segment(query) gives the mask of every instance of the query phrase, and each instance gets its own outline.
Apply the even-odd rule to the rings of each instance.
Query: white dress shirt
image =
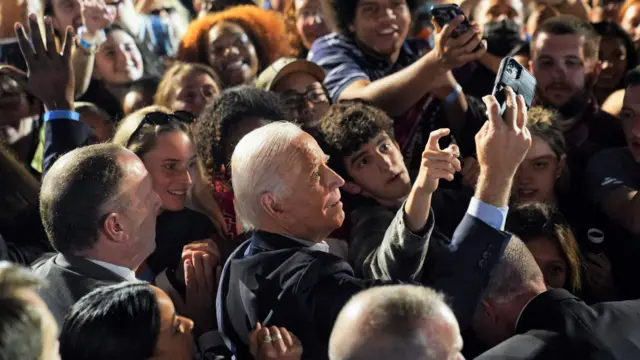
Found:
[[[138,281],[135,275],[135,272],[128,268],[97,260],[91,259],[86,259],[93,263],[104,268],[124,278],[129,281]]]

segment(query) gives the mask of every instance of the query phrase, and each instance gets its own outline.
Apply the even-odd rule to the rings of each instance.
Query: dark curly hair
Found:
[[[259,118],[271,121],[279,121],[287,118],[282,108],[280,99],[277,94],[249,86],[241,86],[223,91],[213,104],[207,106],[198,120],[195,135],[197,153],[205,167],[206,175],[210,181],[224,176],[223,171],[226,160],[232,154],[224,154],[223,139],[229,136],[232,126],[247,118]]]
[[[282,57],[290,56],[292,51],[287,40],[284,23],[280,14],[251,5],[242,5],[219,12],[206,15],[191,22],[181,41],[177,52],[176,59],[182,61],[209,65],[207,56],[208,52],[208,36],[209,30],[219,23],[227,21],[237,24],[246,32],[256,49],[259,62],[259,73],[278,59]]]
[[[296,12],[295,0],[285,0],[284,14],[284,18],[287,35],[290,45],[292,49],[292,56],[299,58],[305,58],[308,52],[302,41],[302,39],[297,29],[296,24],[297,19]]]
[[[323,118],[320,126],[322,138],[321,145],[323,149],[330,157],[329,166],[341,176],[350,179],[344,166],[344,158],[353,154],[358,151],[367,143],[383,132],[387,133],[392,139],[394,138],[393,121],[385,112],[360,100],[345,101],[332,105],[327,113]]]
[[[352,32],[348,28],[354,21],[358,4],[360,0],[321,0],[322,4],[323,12],[334,28],[334,31],[348,37],[352,36]],[[427,1],[423,0],[405,0],[409,10],[412,14],[422,6]]]

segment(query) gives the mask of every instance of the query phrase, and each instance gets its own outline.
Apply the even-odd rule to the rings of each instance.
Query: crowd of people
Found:
[[[640,265],[640,0],[463,0],[456,4],[465,13],[442,27],[431,18],[430,7],[453,1],[379,0],[1,0],[0,15],[0,360],[139,360],[244,359],[267,360],[636,359],[640,358],[640,287],[635,277]],[[505,89],[506,107],[491,94],[502,59],[512,56],[537,79],[532,107],[510,87]]]

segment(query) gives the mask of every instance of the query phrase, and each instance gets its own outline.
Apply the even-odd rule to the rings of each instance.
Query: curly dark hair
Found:
[[[177,52],[176,59],[182,61],[209,65],[207,57],[208,49],[208,31],[217,24],[228,21],[236,24],[242,27],[249,37],[256,49],[259,62],[259,72],[280,58],[290,56],[292,51],[287,40],[284,23],[280,14],[251,5],[244,5],[231,8],[221,12],[212,13],[191,22],[180,43]]]
[[[345,101],[332,105],[327,113],[323,118],[320,126],[322,138],[321,145],[323,149],[330,157],[329,166],[341,176],[349,179],[344,164],[344,158],[353,154],[358,151],[367,143],[383,132],[387,133],[392,139],[394,138],[393,121],[385,112],[360,100]]]
[[[295,0],[285,0],[284,14],[284,18],[287,35],[290,45],[292,49],[292,56],[299,58],[303,58],[307,56],[308,50],[304,45],[301,37],[297,30],[296,23],[297,19],[296,12]]]
[[[205,166],[206,175],[210,181],[224,176],[223,171],[226,160],[232,154],[225,154],[222,140],[229,136],[232,126],[247,118],[259,118],[271,121],[277,121],[286,119],[279,96],[270,92],[250,86],[241,86],[223,91],[213,104],[207,106],[198,120],[195,136],[197,154]]]
[[[334,28],[334,31],[349,37],[353,35],[349,28],[349,27],[354,21],[358,4],[360,0],[321,0],[322,4],[323,12]],[[405,0],[409,10],[412,14],[422,6],[427,0]]]

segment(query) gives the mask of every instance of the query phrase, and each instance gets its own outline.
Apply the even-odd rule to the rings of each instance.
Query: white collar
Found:
[[[304,240],[303,240],[289,236],[287,236],[287,237],[308,247],[312,250],[319,251],[327,253],[329,253],[329,246],[325,241],[319,242],[321,243],[316,243]]]
[[[87,259],[95,264],[100,266],[116,274],[129,281],[138,281],[135,275],[134,271],[128,268],[101,261],[87,258]]]

